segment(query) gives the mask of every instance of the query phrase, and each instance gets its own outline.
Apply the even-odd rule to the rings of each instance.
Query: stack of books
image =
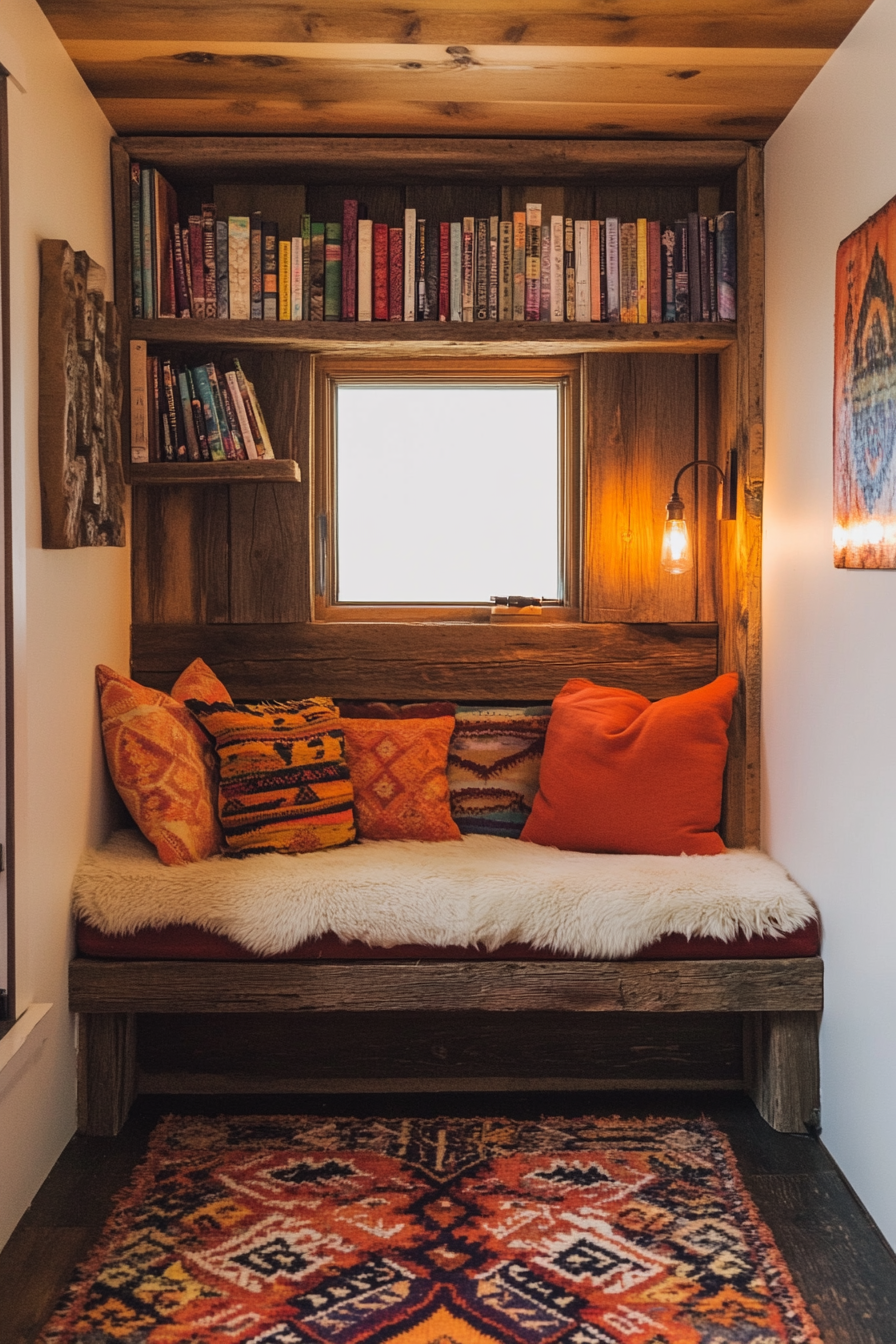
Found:
[[[131,165],[133,316],[308,321],[512,321],[641,323],[733,321],[736,317],[736,228],[733,210],[709,217],[695,212],[666,224],[645,218],[576,220],[558,215],[543,219],[541,204],[531,203],[507,221],[495,216],[442,221],[419,218],[413,209],[404,210],[403,228],[371,221],[362,202],[344,200],[342,221],[317,224],[304,213],[299,237],[282,238],[277,224],[256,214],[218,218],[213,203],[181,222],[175,192],[157,170]]]
[[[230,359],[226,369],[213,362],[190,367],[147,354],[145,341],[132,341],[131,346],[131,461],[136,462],[203,462],[271,458],[275,456],[254,386],[246,377],[237,358]]]

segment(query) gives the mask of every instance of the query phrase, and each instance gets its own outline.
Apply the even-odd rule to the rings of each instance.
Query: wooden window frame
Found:
[[[5,887],[6,959],[6,1020],[0,1019],[0,1037],[15,1022],[16,1015],[15,860],[14,832],[15,772],[13,698],[13,674],[14,658],[12,604],[11,406],[10,313],[9,170],[8,71],[0,64],[0,471],[2,475],[0,518],[3,572],[2,576],[3,650],[0,674],[0,708],[3,714],[3,743],[5,790],[5,813],[1,838]]]
[[[445,357],[419,356],[393,357],[328,355],[316,357],[313,379],[313,478],[314,524],[312,534],[313,619],[317,621],[356,622],[452,622],[489,623],[490,604],[432,604],[340,603],[336,601],[337,577],[335,558],[335,398],[338,384],[427,380],[469,383],[560,381],[560,559],[564,597],[544,608],[543,619],[548,623],[581,621],[582,581],[583,382],[580,356],[532,357],[466,355]]]

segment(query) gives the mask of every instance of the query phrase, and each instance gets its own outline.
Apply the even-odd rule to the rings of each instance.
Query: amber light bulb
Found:
[[[664,525],[661,552],[661,567],[670,574],[677,575],[685,573],[693,567],[693,560],[690,539],[685,519],[683,502],[676,490],[669,501],[666,511],[666,520]]]

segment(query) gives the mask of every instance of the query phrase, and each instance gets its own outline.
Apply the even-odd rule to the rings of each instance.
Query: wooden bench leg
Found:
[[[79,1017],[78,1058],[78,1128],[80,1133],[93,1136],[112,1137],[119,1133],[125,1122],[136,1093],[136,1020],[134,1014],[120,1013],[98,1014],[81,1013]]]
[[[814,1012],[757,1012],[744,1014],[744,1065],[746,1086],[760,1113],[773,1129],[783,1132],[805,1133],[807,1126],[818,1126],[820,1117],[820,1094],[818,1040],[818,1014]]]

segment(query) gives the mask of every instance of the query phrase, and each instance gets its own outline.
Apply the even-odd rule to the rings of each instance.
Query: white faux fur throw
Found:
[[[490,950],[512,941],[563,954],[605,959],[626,958],[669,932],[731,940],[742,934],[776,936],[794,931],[816,915],[812,903],[778,864],[758,851],[733,851],[717,856],[668,857],[573,853],[503,838],[470,835],[460,842],[367,842],[307,855],[260,855],[240,860],[222,856],[184,867],[165,867],[138,831],[118,831],[102,849],[87,851],[74,882],[74,914],[106,934],[119,935],[169,925],[192,925],[226,936],[258,955],[273,955],[329,932],[370,945],[475,945]]]

